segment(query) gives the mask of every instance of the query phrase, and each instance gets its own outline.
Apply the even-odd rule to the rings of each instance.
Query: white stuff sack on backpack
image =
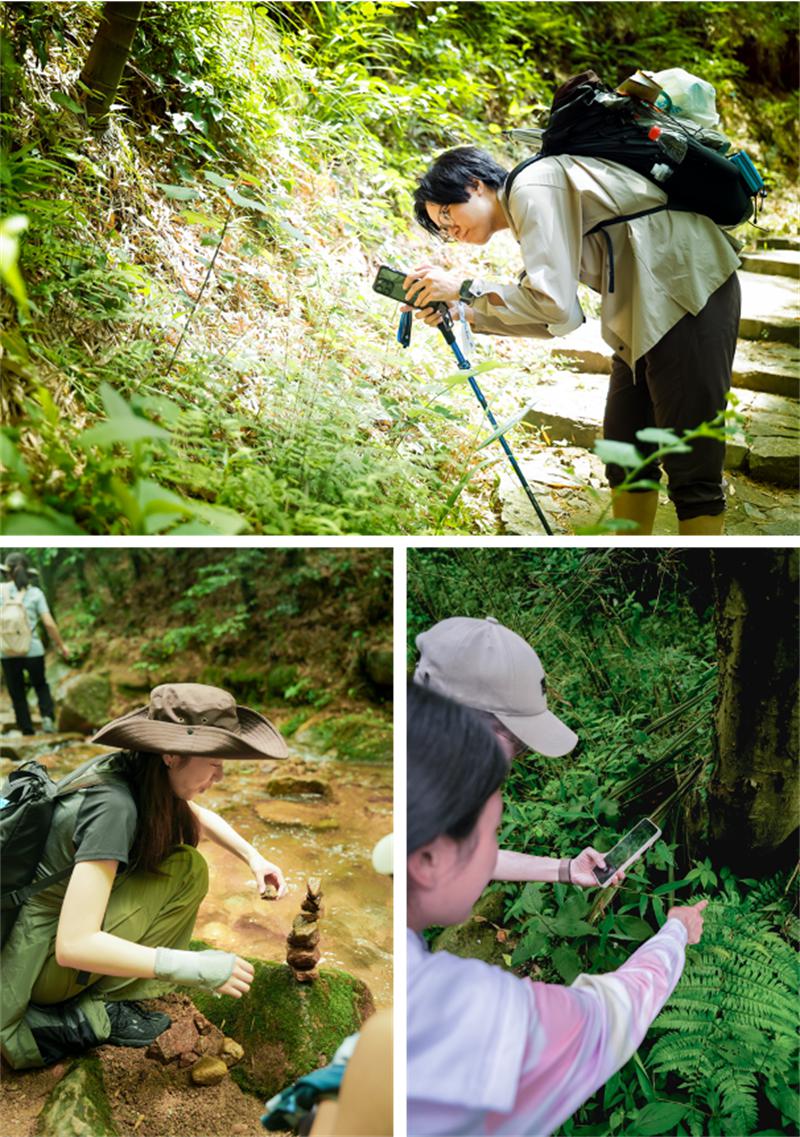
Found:
[[[27,656],[33,636],[21,595],[10,582],[0,586],[0,653],[12,656]]]

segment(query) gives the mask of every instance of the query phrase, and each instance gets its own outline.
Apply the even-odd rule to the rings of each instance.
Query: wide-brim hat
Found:
[[[279,731],[260,713],[236,704],[232,695],[219,688],[201,684],[162,684],[151,691],[150,703],[112,721],[98,731],[91,742],[132,750],[227,759],[264,758],[282,759],[288,757],[288,748]]]
[[[413,680],[467,706],[491,713],[530,748],[548,757],[560,757],[572,750],[579,737],[547,708],[545,672],[536,653],[524,639],[491,617],[484,618],[454,617],[443,620],[416,638],[420,656]]]

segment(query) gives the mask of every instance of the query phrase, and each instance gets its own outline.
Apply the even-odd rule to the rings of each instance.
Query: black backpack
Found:
[[[504,185],[507,200],[516,177],[531,164],[548,156],[567,155],[598,158],[617,162],[648,178],[668,194],[667,204],[601,222],[589,232],[603,232],[608,244],[607,226],[668,209],[695,212],[706,215],[720,226],[735,226],[749,219],[754,213],[754,201],[765,197],[764,184],[752,163],[742,152],[727,159],[718,147],[728,143],[722,136],[660,111],[646,101],[611,90],[590,70],[568,80],[555,94],[547,126],[541,136],[541,152],[520,162],[509,174]]]
[[[73,865],[32,883],[43,854],[57,800],[69,793],[98,783],[102,779],[78,780],[74,774],[56,784],[44,766],[34,761],[29,761],[12,772],[0,791],[0,853],[2,859],[2,876],[0,880],[0,947],[4,945],[26,900],[70,875]],[[83,773],[85,766],[75,773]]]

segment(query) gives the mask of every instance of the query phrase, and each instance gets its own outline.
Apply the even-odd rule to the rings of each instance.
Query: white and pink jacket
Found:
[[[408,1136],[505,1134],[517,1137],[547,1137],[632,1056],[677,983],[683,969],[687,936],[680,921],[670,920],[616,971],[605,975],[580,975],[569,988],[521,979],[497,967],[444,952],[430,953],[419,935],[408,931]]]

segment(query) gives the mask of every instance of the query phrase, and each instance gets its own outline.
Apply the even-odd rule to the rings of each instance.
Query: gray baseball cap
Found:
[[[532,749],[548,757],[563,756],[573,749],[579,737],[547,708],[545,674],[537,655],[525,640],[492,617],[484,618],[454,617],[441,621],[417,637],[416,642],[420,655],[413,680],[467,706],[492,713],[499,721]]]

